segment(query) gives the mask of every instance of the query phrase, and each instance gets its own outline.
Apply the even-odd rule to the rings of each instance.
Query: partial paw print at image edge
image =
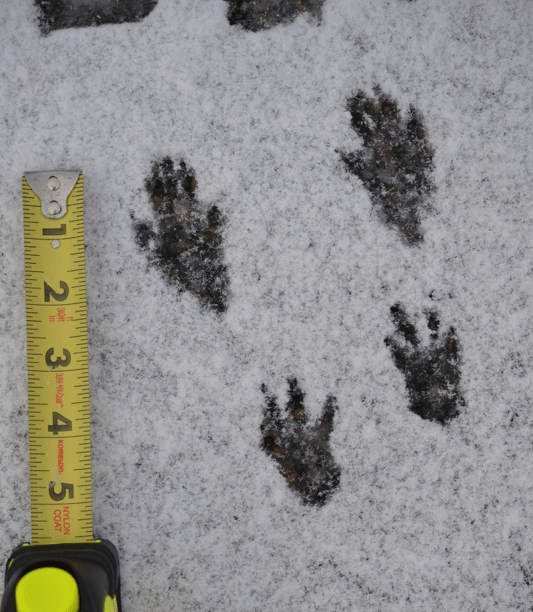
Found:
[[[227,269],[223,262],[222,235],[223,217],[218,207],[204,205],[197,200],[195,193],[197,186],[194,170],[182,160],[176,166],[170,157],[154,162],[151,174],[144,183],[150,197],[156,221],[141,221],[134,219],[137,245],[147,253],[149,262],[161,271],[169,282],[181,291],[189,291],[197,296],[205,307],[220,313],[227,311],[228,281]]]
[[[69,28],[98,26],[109,24],[118,24],[126,22],[136,22],[140,21],[150,14],[156,5],[158,0],[116,0],[112,1],[106,0],[33,0],[40,11],[39,18],[39,26],[42,34],[46,36],[52,31]]]
[[[228,14],[229,25],[241,25],[244,29],[255,32],[268,29],[280,24],[286,24],[292,21],[301,13],[305,13],[315,18],[319,24],[321,17],[321,11],[324,0],[225,0],[229,3]]]
[[[298,494],[304,504],[319,506],[326,504],[340,484],[341,469],[334,460],[330,448],[330,436],[333,429],[334,414],[338,409],[336,400],[332,395],[327,398],[321,415],[314,425],[309,426],[304,403],[304,395],[295,379],[289,379],[289,398],[283,416],[276,400],[263,384],[262,389],[266,402],[263,421],[261,425],[262,449],[277,463],[277,467],[291,489]]]
[[[429,346],[422,346],[417,330],[408,317],[402,305],[398,303],[391,308],[391,313],[396,329],[395,333],[385,339],[385,343],[390,349],[396,366],[404,375],[410,400],[409,409],[422,418],[438,422],[445,425],[460,414],[459,408],[466,405],[460,390],[461,370],[460,347],[454,328],[450,326],[446,334],[439,334],[440,323],[437,312],[433,310],[426,312],[428,328],[431,332]]]

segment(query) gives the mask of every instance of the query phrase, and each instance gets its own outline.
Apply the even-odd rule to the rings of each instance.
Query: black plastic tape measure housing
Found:
[[[1,612],[17,612],[15,591],[18,583],[25,575],[34,570],[45,567],[53,567],[67,571],[76,581],[79,593],[79,612],[103,612],[107,596],[115,598],[120,612],[120,584],[118,552],[112,543],[106,540],[101,540],[96,542],[72,544],[32,545],[21,545],[14,550],[7,563],[5,578],[5,588],[1,606]]]

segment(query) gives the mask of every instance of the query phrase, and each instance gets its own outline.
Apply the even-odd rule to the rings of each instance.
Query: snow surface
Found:
[[[0,391],[5,415],[0,433],[0,559],[30,535],[22,223],[20,176],[27,170],[82,168],[85,178],[95,533],[116,543],[121,555],[123,610],[199,611],[499,611],[532,609],[533,567],[532,323],[533,3],[529,0],[325,0],[321,26],[301,16],[291,24],[252,34],[228,24],[224,0],[162,0],[144,21],[40,34],[32,1],[3,2],[0,29],[0,186],[3,200],[0,230]],[[357,150],[362,143],[351,127],[346,100],[360,90],[370,93],[377,84],[405,110],[413,103],[422,115],[435,155],[433,210],[423,218],[424,244],[413,249],[380,221],[360,180],[346,172],[337,150]],[[226,217],[224,243],[231,290],[228,312],[221,316],[201,309],[195,295],[178,295],[135,244],[132,219],[150,216],[150,201],[143,185],[154,158],[183,158],[196,172],[199,199],[218,206]],[[331,440],[331,450],[342,471],[340,488],[324,508],[303,506],[261,447],[262,382],[284,403],[289,376],[299,379],[313,421],[328,395],[336,395],[339,407]],[[383,340],[395,330],[388,309],[399,300],[423,327],[423,308],[437,306],[444,329],[453,324],[463,349],[462,390],[467,404],[447,428],[410,413],[405,382]]]

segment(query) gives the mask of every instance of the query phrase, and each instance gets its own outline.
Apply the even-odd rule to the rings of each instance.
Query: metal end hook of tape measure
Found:
[[[71,170],[66,171],[52,171],[26,172],[24,176],[31,188],[41,201],[41,211],[44,216],[51,219],[58,219],[64,216],[67,211],[67,199],[74,188],[81,171]]]

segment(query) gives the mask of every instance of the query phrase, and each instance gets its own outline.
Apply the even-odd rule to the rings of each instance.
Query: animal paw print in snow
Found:
[[[157,0],[116,0],[103,2],[99,0],[74,1],[70,0],[35,0],[35,3],[40,10],[39,24],[42,34],[46,35],[55,30],[66,28],[96,26],[108,24],[119,24],[125,22],[138,22],[147,16],[157,4]]]
[[[182,290],[187,290],[195,294],[205,306],[221,313],[227,309],[227,296],[228,280],[226,268],[223,262],[222,237],[221,232],[223,221],[220,210],[215,206],[207,208],[198,202],[195,193],[197,183],[193,171],[182,160],[176,168],[171,158],[167,157],[154,163],[151,174],[145,182],[156,217],[155,222],[136,222],[135,227],[137,244],[149,254],[149,260],[163,271],[168,280]]]
[[[303,503],[320,506],[325,504],[339,485],[341,472],[332,455],[329,444],[330,435],[333,429],[333,420],[337,407],[336,400],[332,395],[327,398],[322,414],[313,426],[308,426],[304,402],[304,396],[295,378],[289,381],[289,399],[283,417],[274,396],[270,395],[265,385],[261,387],[267,401],[261,426],[262,447],[269,456],[276,461],[278,468],[290,487],[300,496]]]
[[[313,16],[320,22],[321,10],[324,0],[225,0],[229,3],[228,18],[230,25],[240,25],[245,29],[254,32],[267,29],[282,23],[288,23],[301,13],[307,13]]]
[[[410,410],[422,418],[446,424],[459,415],[458,407],[466,404],[460,393],[459,385],[461,377],[459,344],[453,327],[450,327],[446,334],[439,336],[439,320],[436,312],[432,310],[427,313],[428,326],[431,331],[429,346],[422,347],[416,330],[400,304],[397,304],[390,309],[396,328],[395,334],[386,338],[385,343],[391,350],[396,366],[404,374],[410,399]]]
[[[370,193],[373,205],[377,207],[386,223],[397,228],[409,244],[415,244],[421,242],[423,238],[420,228],[420,212],[426,205],[426,198],[435,189],[431,176],[433,169],[433,151],[428,142],[425,129],[419,114],[413,106],[410,107],[406,117],[402,117],[395,101],[383,94],[377,87],[374,99],[366,97],[361,91],[348,102],[352,127],[363,140],[363,151],[340,154],[350,172],[358,176]]]

